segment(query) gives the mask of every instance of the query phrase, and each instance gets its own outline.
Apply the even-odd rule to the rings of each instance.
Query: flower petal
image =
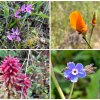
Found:
[[[66,70],[64,73],[64,77],[68,78],[69,77],[71,76],[71,70]]]
[[[14,33],[14,29],[12,27],[11,31]]]
[[[76,75],[72,75],[71,79],[71,83],[72,82],[76,83],[78,80],[78,76]]]
[[[87,28],[80,13],[81,12],[75,11],[74,12],[70,14],[70,23],[71,27],[72,27],[77,30],[77,31],[81,33],[82,32],[85,30],[87,30]]]
[[[14,36],[12,36],[9,34],[8,33],[7,38],[12,41],[14,40],[11,38],[14,38]]]
[[[29,10],[33,8],[31,8],[32,4],[30,4],[26,7],[28,11]]]
[[[21,8],[23,10],[25,10],[25,4],[23,4]]]
[[[79,71],[78,76],[82,78],[86,76],[86,72],[84,71]]]
[[[18,33],[18,26],[15,32]]]
[[[76,68],[77,69],[79,70],[77,71],[81,71],[83,69],[83,65],[81,63],[77,63]]]
[[[74,68],[75,68],[75,64],[73,62],[69,62],[67,65],[70,70]]]
[[[20,41],[21,39],[22,38],[18,37],[17,36],[16,41]]]

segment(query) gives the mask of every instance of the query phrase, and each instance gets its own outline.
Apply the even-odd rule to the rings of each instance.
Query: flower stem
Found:
[[[92,24],[92,27],[91,34],[89,40],[89,44],[90,44],[93,31],[94,27]]]
[[[68,98],[69,99],[70,99],[73,91],[74,83],[73,81],[71,88],[70,94]]]
[[[51,64],[51,76],[53,80],[58,91],[61,98],[61,99],[65,99],[65,97],[58,83],[53,70],[52,63]]]
[[[18,26],[18,29],[19,27],[20,29],[19,24],[16,17],[15,18],[16,22]]]
[[[83,38],[86,42],[89,49],[92,49],[88,42],[85,35],[84,37],[83,35]]]

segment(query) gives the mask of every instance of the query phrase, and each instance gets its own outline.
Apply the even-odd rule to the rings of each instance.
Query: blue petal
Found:
[[[70,70],[74,68],[75,68],[75,64],[73,62],[69,62],[71,63],[67,63],[69,64],[67,65]]]
[[[71,79],[71,83],[72,82],[76,83],[78,80],[78,76],[76,75],[72,75]]]
[[[86,76],[86,72],[84,71],[79,71],[78,75],[80,75],[78,76],[82,78]]]
[[[70,70],[66,70],[64,73],[64,77],[68,78],[69,76],[70,78],[71,72]]]
[[[76,70],[77,68],[79,72],[80,71],[83,69],[83,65],[80,63],[79,62],[76,66]]]

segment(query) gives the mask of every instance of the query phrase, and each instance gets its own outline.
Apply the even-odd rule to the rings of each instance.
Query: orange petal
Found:
[[[87,30],[87,28],[80,13],[81,12],[74,11],[74,12],[70,14],[70,23],[71,27],[73,27],[75,29],[80,33],[81,33],[86,30]]]

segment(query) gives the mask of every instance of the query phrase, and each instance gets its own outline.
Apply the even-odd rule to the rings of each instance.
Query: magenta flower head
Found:
[[[31,92],[27,89],[31,87],[30,83],[30,79],[29,81],[28,77],[25,76],[25,74],[20,74],[19,78],[22,80],[18,80],[17,90],[19,91],[23,91],[22,95],[23,94],[22,96],[19,92],[20,97],[23,98],[29,98],[28,94],[26,93]]]
[[[11,95],[15,95],[16,93],[16,87],[18,75],[16,74],[20,73],[21,69],[19,62],[20,61],[16,58],[12,58],[10,54],[9,57],[5,56],[7,58],[2,61],[2,65],[0,66],[1,72],[5,75],[2,75],[2,80],[4,81],[2,86],[1,87],[2,91],[3,91],[1,96],[0,94],[0,97],[6,95],[5,99],[6,97],[8,99],[14,97]]]
[[[3,77],[2,75],[2,80],[3,78],[4,80],[5,76],[6,75],[6,77],[7,79],[7,75],[9,78],[10,74],[13,78],[15,74],[16,76],[18,72],[19,73],[21,69],[20,65],[19,67],[20,63],[19,65],[19,60],[16,58],[12,58],[10,54],[9,57],[5,56],[7,58],[2,61],[2,65],[0,66],[1,68],[2,74],[3,72],[5,75]]]
[[[69,81],[76,83],[78,81],[78,77],[81,77],[82,78],[86,76],[86,72],[81,70],[83,69],[83,65],[80,63],[79,63],[75,66],[76,65],[72,62],[68,63],[67,65],[69,69],[64,72],[64,78]]]

